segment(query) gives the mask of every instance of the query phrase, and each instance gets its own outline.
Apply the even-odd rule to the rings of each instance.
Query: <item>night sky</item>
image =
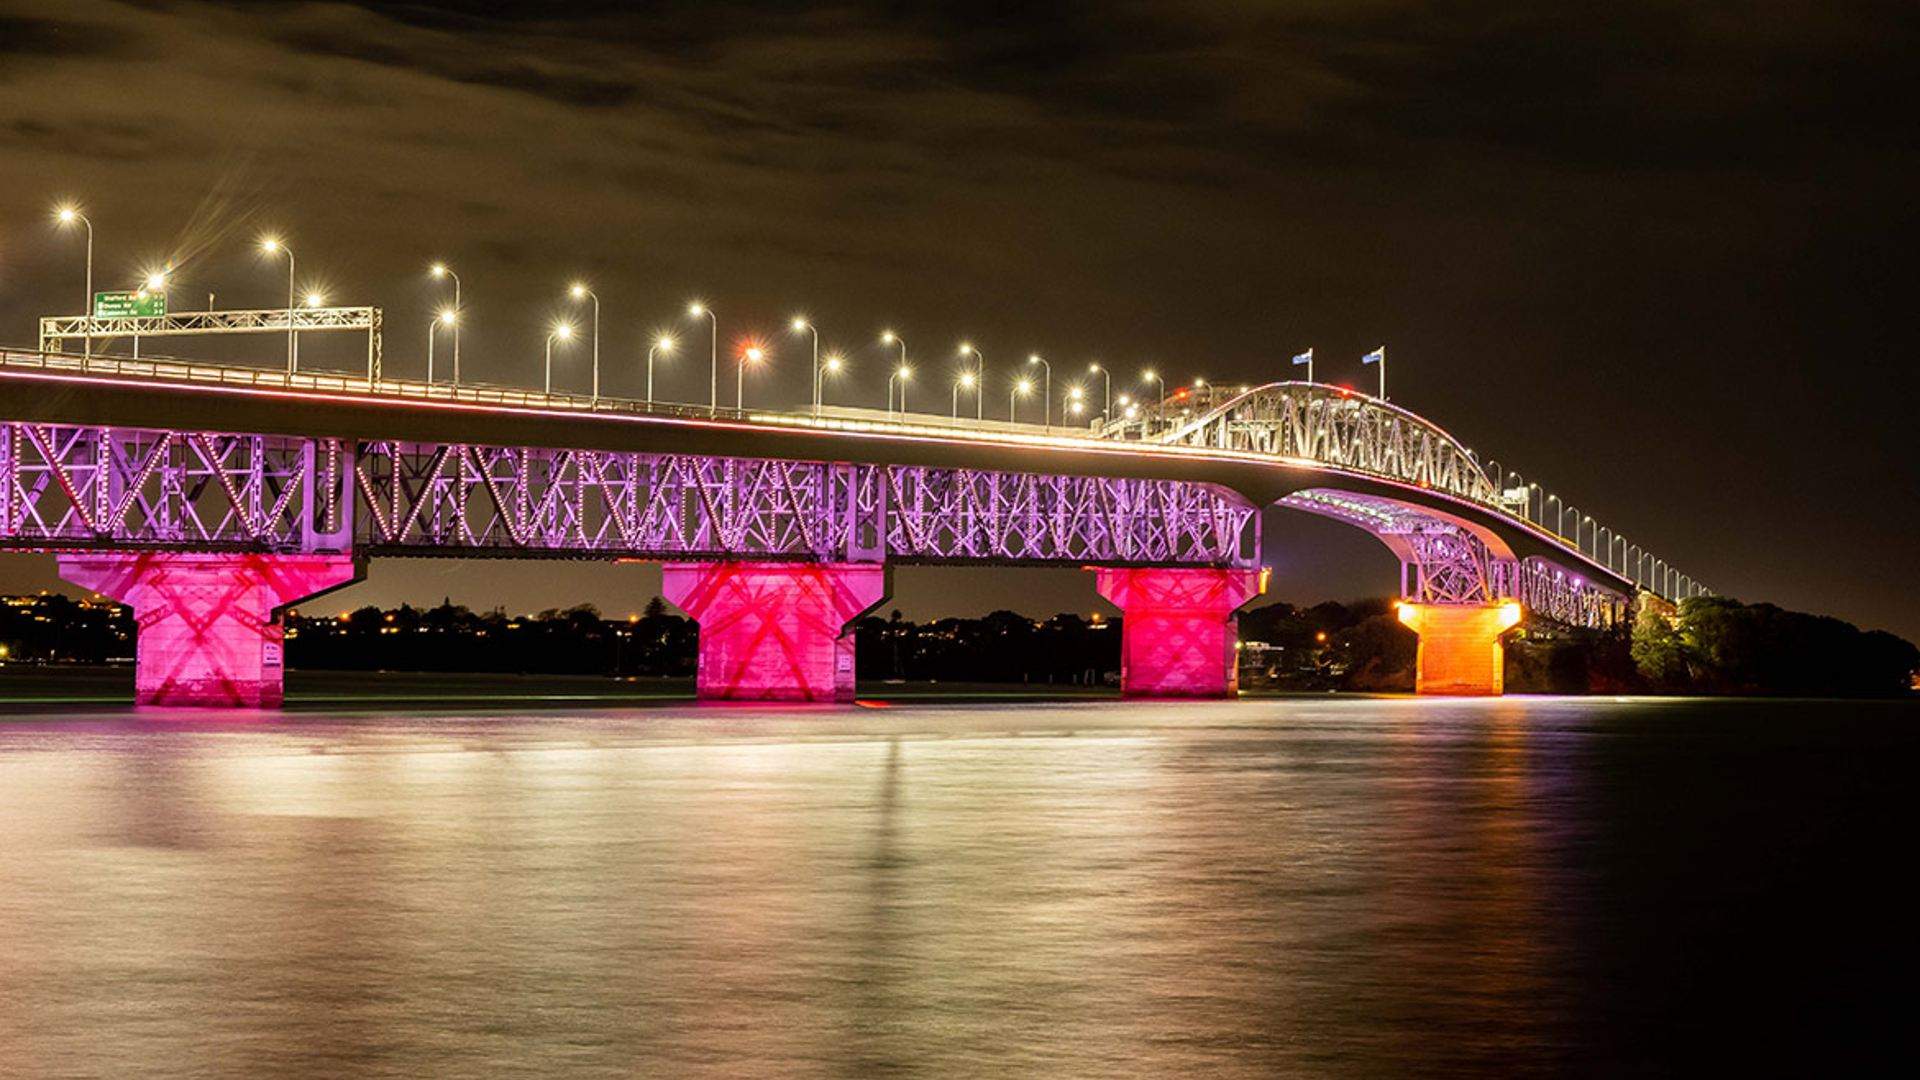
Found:
[[[126,285],[148,264],[176,262],[175,307],[283,304],[286,272],[252,250],[262,231],[287,236],[309,280],[337,301],[383,306],[389,371],[420,374],[428,322],[445,293],[424,269],[445,258],[464,279],[463,363],[470,377],[537,384],[544,330],[577,277],[601,295],[607,390],[635,393],[651,330],[674,327],[697,359],[661,368],[661,396],[704,401],[706,334],[677,316],[696,295],[716,306],[725,343],[759,334],[775,354],[749,401],[801,403],[808,393],[806,348],[783,327],[804,311],[855,366],[829,400],[884,404],[883,327],[901,331],[921,375],[917,403],[943,402],[956,343],[980,344],[1004,414],[1006,370],[1032,350],[1054,360],[1057,388],[1090,361],[1235,382],[1290,377],[1289,355],[1313,345],[1322,379],[1373,386],[1359,355],[1387,343],[1392,396],[1726,594],[1824,612],[1920,639],[1913,580],[1920,517],[1913,291],[1899,272],[1915,251],[1920,22],[1911,3],[1611,4],[1597,17],[1554,4],[840,4],[809,14],[744,4],[685,3],[633,14],[625,4],[0,3],[0,342],[31,346],[37,316],[77,309],[83,285],[80,239],[51,226],[55,203],[76,200],[97,227],[96,287]],[[560,563],[383,562],[339,603],[454,600],[526,611],[588,600],[619,613],[643,604],[658,582],[651,569]],[[1397,584],[1386,549],[1357,530],[1270,514],[1276,596],[1303,601],[1387,593]],[[1077,572],[902,571],[895,596],[909,615],[1092,608],[1091,580]],[[4,556],[0,592],[52,585],[51,557]],[[565,358],[567,384],[585,387],[583,351]],[[251,354],[277,363],[282,339],[265,337]]]

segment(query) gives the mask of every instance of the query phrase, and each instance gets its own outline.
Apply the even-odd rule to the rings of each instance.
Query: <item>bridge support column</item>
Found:
[[[702,700],[853,701],[855,685],[855,647],[849,624],[882,602],[889,592],[886,568],[881,564],[738,562],[667,563],[663,567],[663,594],[699,624],[697,694]]]
[[[363,568],[347,555],[190,554],[105,552],[59,555],[59,574],[64,580],[130,606],[136,621],[136,700],[139,704],[227,707],[278,707],[283,699],[283,633],[279,609],[361,579]]]
[[[1500,637],[1520,621],[1522,610],[1517,602],[1476,605],[1447,605],[1401,602],[1397,608],[1399,620],[1419,636],[1416,658],[1416,693],[1426,695],[1502,695],[1504,655]]]
[[[1258,570],[1210,569],[1094,568],[1099,593],[1123,611],[1121,682],[1123,695],[1146,697],[1229,697],[1237,694],[1237,609],[1266,590],[1266,572]]]

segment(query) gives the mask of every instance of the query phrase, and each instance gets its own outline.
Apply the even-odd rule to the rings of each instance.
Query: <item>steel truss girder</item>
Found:
[[[1533,616],[1568,626],[1602,627],[1612,625],[1626,616],[1627,598],[1540,557],[1521,559],[1493,550],[1480,535],[1445,516],[1399,501],[1324,489],[1311,489],[1286,497],[1279,504],[1337,519],[1372,533],[1396,553],[1402,563],[1402,597],[1408,600],[1435,605],[1477,605],[1517,599]]]
[[[1154,415],[1140,421],[1143,436],[1157,442],[1263,453],[1384,477],[1402,483],[1436,489],[1483,504],[1496,504],[1498,491],[1465,448],[1442,429],[1412,413],[1370,397],[1319,384],[1282,382],[1233,397],[1224,405],[1187,420],[1160,419]]]
[[[1258,562],[1258,519],[1253,507],[1231,492],[1209,484],[914,467],[381,440],[361,441],[0,422],[0,546],[326,552],[354,550],[406,554],[704,559],[755,558],[864,562],[887,560],[1249,567]]]

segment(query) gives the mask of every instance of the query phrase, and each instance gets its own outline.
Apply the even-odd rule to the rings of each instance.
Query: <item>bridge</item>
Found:
[[[0,550],[53,553],[64,579],[132,606],[138,624],[136,698],[143,703],[271,707],[282,699],[281,611],[362,578],[368,559],[413,556],[661,561],[665,596],[699,623],[698,696],[715,700],[850,700],[854,692],[852,622],[884,601],[892,565],[1084,566],[1123,615],[1122,690],[1129,695],[1218,697],[1235,693],[1235,612],[1266,590],[1259,535],[1262,509],[1274,505],[1341,521],[1377,536],[1401,561],[1399,619],[1418,635],[1417,691],[1432,694],[1499,694],[1503,635],[1525,615],[1569,626],[1608,626],[1628,617],[1637,593],[1675,600],[1704,588],[1578,511],[1484,461],[1428,419],[1368,395],[1316,383],[1180,388],[1161,403],[1086,428],[969,422],[868,410],[758,411],[386,378],[371,359],[366,375],[296,372],[158,358],[131,359],[46,350],[0,351]]]

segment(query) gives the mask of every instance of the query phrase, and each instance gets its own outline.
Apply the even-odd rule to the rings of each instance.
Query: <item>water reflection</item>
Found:
[[[1772,851],[1827,867],[1854,857],[1898,788],[1877,786],[1874,760],[1846,759],[1858,806],[1827,798],[1828,829],[1736,781],[1702,790],[1691,767],[1717,749],[1719,769],[1769,768],[1768,739],[1804,755],[1809,739],[1877,740],[1887,762],[1912,745],[1911,712],[1870,716],[1756,704],[1735,723],[1652,705],[1510,699],[1493,702],[1283,700],[1196,706],[1092,705],[734,714],[698,709],[512,717],[315,716],[251,725],[102,718],[0,727],[0,951],[0,1060],[23,1075],[472,1074],[527,1071],[596,1075],[1354,1074],[1582,1071],[1641,1066],[1674,1049],[1639,1001],[1670,1001],[1633,973],[1673,977],[1672,942],[1724,931],[1725,907],[1671,898],[1738,892],[1748,921],[1820,916],[1800,892],[1793,913],[1768,912],[1725,858],[1698,876],[1632,806],[1759,829],[1797,818]],[[1695,992],[1748,1001],[1756,992],[1689,969]]]

